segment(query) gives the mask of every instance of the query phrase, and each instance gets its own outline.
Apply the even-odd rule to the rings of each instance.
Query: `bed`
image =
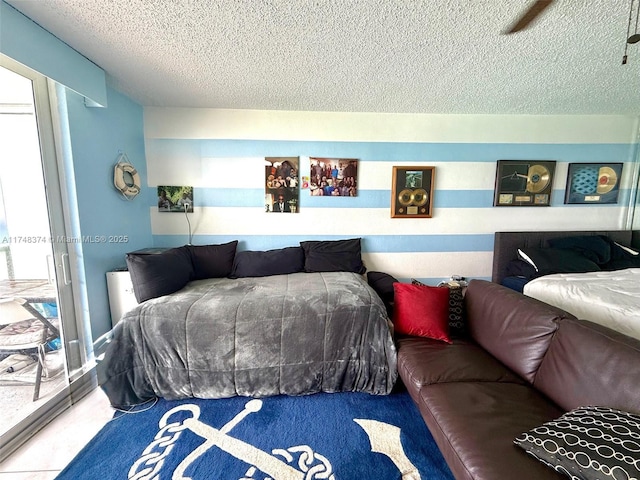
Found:
[[[301,246],[260,252],[235,252],[236,243],[198,247],[186,246],[153,256],[126,256],[139,305],[125,314],[115,327],[104,358],[98,365],[99,382],[114,407],[137,405],[156,397],[171,399],[243,396],[260,397],[282,394],[303,395],[319,392],[359,391],[379,395],[390,394],[397,378],[396,352],[384,303],[367,282],[360,256],[360,240],[321,242],[301,242]]]
[[[639,232],[629,231],[540,231],[536,232],[496,232],[495,236],[492,281],[510,287],[527,295],[558,307],[580,318],[604,325],[633,337],[640,338],[640,257],[637,253]]]

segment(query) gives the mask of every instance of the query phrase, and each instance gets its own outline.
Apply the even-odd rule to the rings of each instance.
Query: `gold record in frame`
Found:
[[[609,204],[618,203],[618,199],[624,163],[570,163],[568,171],[564,204]]]
[[[543,191],[549,184],[550,176],[548,169],[541,165],[536,164],[529,167],[527,178],[527,185],[526,190],[532,193],[539,193]]]
[[[397,198],[399,203],[403,206],[408,206],[412,204],[413,200],[413,191],[409,189],[404,189],[399,193]]]
[[[435,167],[411,166],[394,166],[392,173],[391,214],[391,218],[431,218],[432,214],[434,181],[435,175]]]
[[[497,164],[494,194],[494,206],[506,206],[510,207],[525,206],[550,206],[554,174],[557,161],[549,160],[499,160]]]
[[[421,206],[425,205],[427,203],[428,199],[428,194],[426,190],[422,189],[416,189],[412,191],[411,197],[412,201],[411,202],[412,205]]]
[[[598,184],[596,190],[597,194],[604,194],[610,192],[616,185],[618,180],[616,172],[612,168],[607,166],[604,166],[599,169]]]

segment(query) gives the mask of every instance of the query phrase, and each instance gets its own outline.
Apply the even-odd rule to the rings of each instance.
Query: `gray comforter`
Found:
[[[157,396],[168,399],[228,397],[238,395],[258,397],[280,394],[299,395],[320,392],[357,391],[378,394],[389,394],[397,377],[396,353],[384,304],[362,276],[354,273],[330,272],[326,273],[299,273],[258,278],[227,279],[223,278],[194,281],[178,292],[144,302],[128,313],[117,323],[104,359],[98,364],[99,381],[114,407],[131,406]]]

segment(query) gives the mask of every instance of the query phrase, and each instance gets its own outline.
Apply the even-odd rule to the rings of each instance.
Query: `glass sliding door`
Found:
[[[0,396],[0,406],[5,413],[0,417],[0,461],[51,418],[71,404],[69,384],[83,372],[85,358],[79,352],[71,273],[59,172],[56,159],[51,110],[47,79],[0,55],[0,302],[7,306],[12,298],[17,309],[0,309]],[[19,337],[37,331],[29,337]]]

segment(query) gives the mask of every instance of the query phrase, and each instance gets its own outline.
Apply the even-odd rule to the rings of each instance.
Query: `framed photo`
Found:
[[[432,218],[432,211],[435,171],[435,167],[397,166],[393,166],[392,183],[391,218]]]
[[[299,157],[265,157],[265,212],[270,213],[299,213],[298,205],[300,185],[299,184]]]
[[[158,211],[161,212],[188,213],[193,213],[193,186],[157,186],[158,204]]]
[[[494,198],[494,206],[549,206],[555,169],[556,161],[518,160],[499,160],[497,163]]]
[[[600,204],[617,203],[621,177],[623,167],[623,163],[570,163],[568,172],[566,189],[565,194],[565,204],[590,204],[588,203]]]
[[[310,157],[310,177],[308,186],[311,196],[330,196],[334,197],[341,196],[353,197],[357,196],[357,182],[358,160],[349,158],[328,158]]]

